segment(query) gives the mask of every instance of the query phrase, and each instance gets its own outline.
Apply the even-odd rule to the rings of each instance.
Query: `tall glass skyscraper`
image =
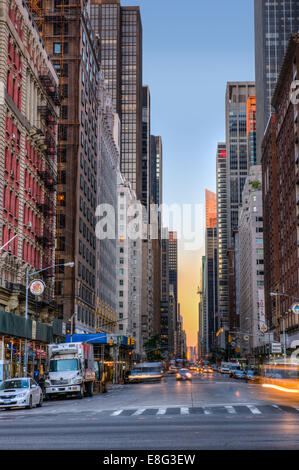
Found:
[[[247,131],[247,103],[248,97],[255,94],[255,82],[228,82],[226,92],[226,145],[227,157],[226,161],[227,165],[227,198],[228,203],[227,208],[228,249],[233,245],[233,230],[238,227],[238,209],[242,199],[242,193],[248,171],[248,154]]]
[[[100,38],[100,56],[101,64],[108,87],[112,94],[114,109],[118,113],[121,124],[121,156],[120,160],[121,172],[130,183],[137,194],[137,198],[141,200],[141,154],[142,90],[142,27],[139,7],[122,7],[119,0],[92,0],[90,16],[93,29]]]
[[[259,0],[255,0],[255,65],[256,95],[257,101],[256,105],[257,121],[257,163],[261,163],[261,145],[264,134],[271,112],[271,101],[280,69],[289,39],[290,34],[299,31],[299,2],[296,0],[283,0],[277,1]]]

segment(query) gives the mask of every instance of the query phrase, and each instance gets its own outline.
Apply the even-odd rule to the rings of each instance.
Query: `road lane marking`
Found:
[[[122,408],[121,410],[117,410],[112,413],[111,416],[116,416],[120,415],[123,411]]]
[[[258,408],[253,405],[247,405],[248,409],[254,414],[261,414],[261,412]]]
[[[229,405],[226,405],[225,408],[227,409],[228,413],[232,414],[236,414],[236,411],[234,407]]]
[[[162,415],[166,414],[167,409],[165,408],[159,408],[158,413],[157,411],[157,415]]]
[[[182,415],[189,415],[189,408],[187,407],[181,407],[180,410]]]
[[[211,410],[204,408],[203,407],[204,414],[208,415],[212,414]]]
[[[139,409],[132,414],[132,416],[140,415],[143,414],[146,409],[144,408],[140,408],[142,409]]]

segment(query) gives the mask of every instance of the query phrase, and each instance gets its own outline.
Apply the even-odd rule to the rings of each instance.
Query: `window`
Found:
[[[68,106],[62,106],[61,109],[61,115],[62,119],[66,119],[64,120],[68,119]]]
[[[61,54],[61,43],[55,43],[54,41],[53,46],[53,54]]]

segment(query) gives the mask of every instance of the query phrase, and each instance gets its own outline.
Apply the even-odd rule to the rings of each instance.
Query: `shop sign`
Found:
[[[43,293],[45,289],[45,285],[43,281],[41,280],[33,280],[30,284],[30,290],[33,295],[39,295],[43,294]]]

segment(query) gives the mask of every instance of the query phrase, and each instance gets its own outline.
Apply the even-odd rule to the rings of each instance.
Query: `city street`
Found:
[[[208,375],[194,375],[192,382],[177,382],[174,376],[166,376],[162,384],[135,384],[111,386],[107,394],[94,395],[92,398],[59,400],[45,402],[42,408],[32,409],[6,410],[0,412],[0,450],[25,449],[76,449],[80,450],[101,449],[111,450],[116,449],[132,450],[143,449],[174,449],[178,450],[199,449],[299,449],[299,398],[264,388],[260,385],[248,384],[216,373]]]

